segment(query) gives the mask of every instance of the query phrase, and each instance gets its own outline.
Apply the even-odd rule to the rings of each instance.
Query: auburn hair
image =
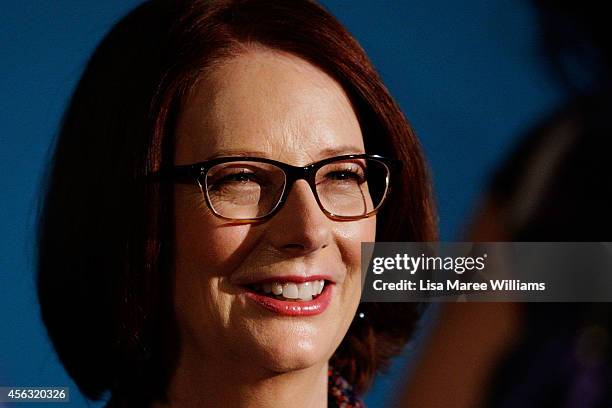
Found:
[[[330,13],[312,0],[166,1],[146,1],[117,23],[97,48],[88,63],[65,112],[49,170],[39,219],[37,288],[42,317],[59,358],[82,392],[90,399],[99,399],[110,393],[112,406],[146,406],[156,399],[163,399],[176,363],[178,343],[173,313],[173,275],[172,268],[173,186],[163,181],[149,182],[146,176],[173,163],[174,127],[184,99],[199,77],[221,60],[232,56],[251,44],[291,53],[311,63],[333,77],[348,94],[359,120],[367,152],[388,156],[403,161],[402,173],[392,181],[391,196],[377,217],[377,241],[431,241],[437,239],[435,216],[426,166],[416,136],[358,43]],[[419,315],[417,303],[366,303],[361,306],[368,319],[355,319],[330,364],[362,393],[374,377],[405,344]]]

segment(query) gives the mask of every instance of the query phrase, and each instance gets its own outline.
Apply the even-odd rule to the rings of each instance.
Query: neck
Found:
[[[226,359],[211,361],[206,358],[207,363],[202,363],[202,359],[187,353],[182,353],[177,369],[169,387],[167,404],[155,403],[154,408],[211,407],[239,407],[259,408],[297,406],[308,408],[327,407],[328,373],[328,366],[327,362],[307,368],[280,373],[256,367],[249,361],[230,361]]]

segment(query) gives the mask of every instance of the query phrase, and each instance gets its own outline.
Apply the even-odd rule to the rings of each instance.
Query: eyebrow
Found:
[[[221,157],[231,156],[246,157],[248,156],[266,158],[268,153],[261,151],[238,149],[222,149],[211,155],[205,158],[205,160],[209,160]]]
[[[342,145],[335,147],[331,148],[327,148],[320,151],[319,154],[325,157],[332,156],[350,154],[360,154],[365,153],[365,150],[359,147],[351,145]]]
[[[221,157],[233,156],[242,157],[251,157],[270,158],[268,152],[254,150],[234,149],[222,149],[204,159],[209,160]],[[364,149],[351,145],[341,145],[320,150],[316,155],[319,156],[323,159],[330,157],[348,154],[360,154],[365,153]]]

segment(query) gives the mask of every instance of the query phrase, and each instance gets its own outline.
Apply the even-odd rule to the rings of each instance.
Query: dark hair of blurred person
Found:
[[[495,173],[482,203],[470,225],[466,239],[476,241],[610,241],[612,234],[612,183],[609,179],[612,147],[612,33],[606,3],[591,1],[581,2],[534,0],[542,37],[542,55],[566,99],[562,107],[532,128]],[[612,309],[607,303],[456,303],[444,305],[431,338],[427,344],[402,401],[405,406],[432,407],[556,407],[579,408],[612,406]]]

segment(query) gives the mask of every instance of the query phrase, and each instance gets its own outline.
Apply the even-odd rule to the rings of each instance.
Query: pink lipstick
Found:
[[[310,316],[319,314],[324,312],[330,304],[334,285],[326,281],[321,293],[310,300],[282,300],[267,294],[251,290],[248,290],[244,295],[266,309],[281,315],[290,316]]]

